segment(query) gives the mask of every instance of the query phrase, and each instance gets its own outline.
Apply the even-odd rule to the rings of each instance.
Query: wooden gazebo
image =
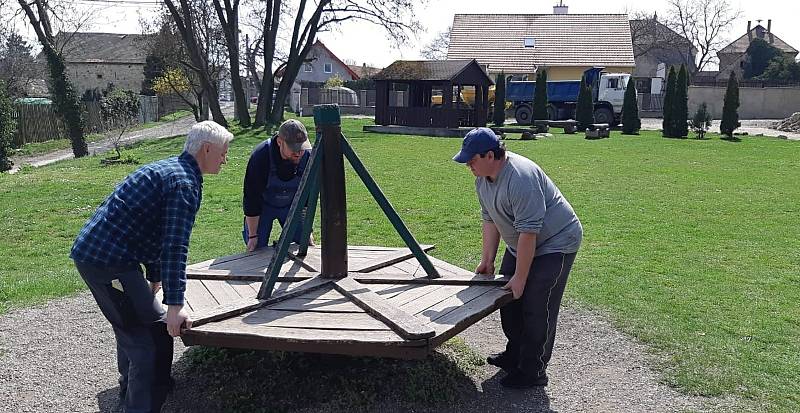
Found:
[[[486,126],[488,114],[488,88],[494,83],[475,59],[465,60],[412,61],[400,60],[396,61],[374,76],[376,86],[375,123],[381,125],[396,125],[420,127],[441,127],[452,128],[462,126]],[[474,99],[466,103],[462,92],[466,87],[474,87]]]
[[[405,358],[422,358],[440,344],[512,299],[511,294],[502,288],[509,278],[495,275],[478,275],[425,254],[433,246],[418,244],[341,133],[338,108],[334,105],[316,106],[317,139],[278,243],[252,252],[217,258],[192,265],[187,270],[186,306],[192,311],[193,326],[183,331],[181,337],[186,345],[196,345]],[[407,248],[348,245],[344,164],[344,158],[348,161],[403,240]],[[318,197],[321,203],[321,248],[307,245]],[[288,234],[294,234],[302,227],[304,243],[290,245]]]

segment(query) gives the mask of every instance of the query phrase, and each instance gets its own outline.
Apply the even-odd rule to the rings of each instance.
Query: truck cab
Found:
[[[597,96],[594,102],[608,102],[611,106],[616,119],[621,112],[624,100],[625,90],[630,79],[630,74],[624,73],[602,73],[600,77],[599,84],[597,88]],[[612,122],[598,122],[601,123],[614,123]]]

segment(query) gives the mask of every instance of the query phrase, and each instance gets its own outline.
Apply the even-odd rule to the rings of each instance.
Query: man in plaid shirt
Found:
[[[172,385],[171,372],[173,350],[173,337],[179,336],[182,327],[191,327],[191,321],[183,307],[186,284],[185,272],[190,234],[202,199],[203,174],[217,174],[226,160],[228,146],[234,135],[210,120],[196,124],[190,129],[183,154],[147,165],[130,174],[100,206],[81,230],[71,250],[71,257],[103,313],[113,327],[117,343],[117,358],[120,375],[120,396],[126,412],[159,412]],[[162,287],[164,308],[154,296]],[[142,265],[146,271],[145,280]]]

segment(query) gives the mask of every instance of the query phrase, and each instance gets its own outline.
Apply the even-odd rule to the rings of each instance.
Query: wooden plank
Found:
[[[271,297],[267,299],[244,299],[225,305],[219,305],[199,312],[195,312],[193,316],[193,326],[199,326],[211,322],[235,316],[261,307],[267,305],[304,294],[310,291],[325,286],[332,280],[316,277],[311,279],[299,282],[293,285],[293,288],[288,289],[284,292],[276,293]]]
[[[201,283],[203,283],[219,304],[222,305],[237,301],[242,298],[233,287],[228,284],[227,281],[221,280],[202,280]]]
[[[427,340],[404,341],[391,330],[378,332],[361,331],[357,332],[347,331],[300,329],[289,329],[259,326],[249,332],[240,334],[221,333],[216,331],[188,330],[181,337],[185,345],[201,345],[258,350],[272,350],[350,355],[410,359],[421,359],[426,357],[430,351]],[[393,336],[379,336],[375,334],[390,334]],[[358,333],[358,336],[351,336],[347,333]],[[322,336],[313,336],[318,333]],[[207,326],[211,329],[213,324]]]
[[[254,298],[257,292],[251,285],[255,284],[255,282],[247,281],[234,280],[230,280],[226,282],[233,287],[237,292],[241,298]]]
[[[186,301],[191,303],[191,307],[195,313],[204,309],[211,308],[218,306],[219,304],[203,283],[198,280],[194,280],[188,279],[184,296]]]
[[[450,273],[460,275],[467,275],[474,274],[474,271],[467,270],[449,263],[443,260],[435,258],[436,257],[431,257],[431,260],[436,267]]]
[[[304,297],[297,297],[291,299],[285,300],[272,305],[268,308],[275,310],[312,312],[331,313],[364,313],[364,310],[359,307],[348,299],[343,297],[336,299],[307,299]]]
[[[471,287],[464,285],[443,285],[427,294],[401,305],[400,308],[410,314],[414,315],[449,298],[466,290]]]
[[[413,288],[417,285],[413,284],[402,284],[398,285],[392,284],[365,284],[372,290],[381,296],[385,299],[391,298],[403,292]]]
[[[390,329],[385,324],[365,312],[351,313],[338,313],[334,315],[323,313],[304,311],[291,311],[275,310],[271,308],[261,307],[255,311],[233,318],[226,320],[226,325],[231,325],[237,320],[241,323],[249,325],[257,324],[266,326],[300,328],[308,328],[328,330],[386,330]]]
[[[426,325],[434,328],[437,334],[431,341],[432,346],[438,346],[484,317],[512,300],[513,296],[511,292],[498,287],[489,291],[470,301],[466,304],[442,317],[430,322]]]
[[[353,272],[363,272],[365,273],[389,266],[393,264],[407,260],[414,257],[413,253],[408,247],[370,260],[359,266],[353,265]],[[420,245],[421,249],[426,252],[434,248],[434,245]]]
[[[226,269],[186,269],[187,278],[196,279],[225,280],[254,281],[263,281],[264,276],[264,272],[260,271],[233,271]],[[295,268],[293,267],[278,277],[278,281],[302,281],[316,276],[315,273],[308,272],[300,267]]]
[[[429,307],[415,313],[416,316],[424,318],[428,322],[435,320],[444,316],[450,312],[456,310],[472,300],[495,288],[494,286],[469,286],[468,288],[441,301]]]
[[[351,278],[361,283],[370,284],[417,284],[440,285],[505,285],[511,277],[479,274],[455,275],[451,275],[433,279],[425,277],[415,277],[409,274],[389,274],[383,273],[377,274],[351,273]]]
[[[420,285],[411,284],[415,287],[394,296],[388,299],[391,303],[397,306],[401,306],[407,303],[415,300],[438,289],[442,288],[442,285],[428,285],[418,284]]]
[[[372,291],[349,278],[343,278],[335,282],[334,286],[338,291],[352,300],[370,314],[388,325],[404,339],[419,339],[431,337],[435,334],[432,329],[424,327],[420,322],[411,315],[401,310],[395,306],[389,303]],[[336,317],[338,323],[340,315]]]

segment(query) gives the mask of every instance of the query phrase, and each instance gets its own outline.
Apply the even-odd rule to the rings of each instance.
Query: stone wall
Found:
[[[77,93],[81,95],[87,90],[97,88],[100,90],[106,89],[109,83],[112,83],[116,89],[122,89],[131,90],[138,94],[140,92],[142,83],[144,79],[143,71],[144,63],[139,64],[95,63],[77,63],[71,62],[67,64],[67,73],[70,80],[73,84]]]
[[[800,110],[800,87],[742,88],[740,90],[739,119],[783,119]],[[726,87],[690,86],[688,95],[689,111],[689,118],[695,112],[700,103],[706,102],[709,111],[714,119],[721,119],[723,103]]]

